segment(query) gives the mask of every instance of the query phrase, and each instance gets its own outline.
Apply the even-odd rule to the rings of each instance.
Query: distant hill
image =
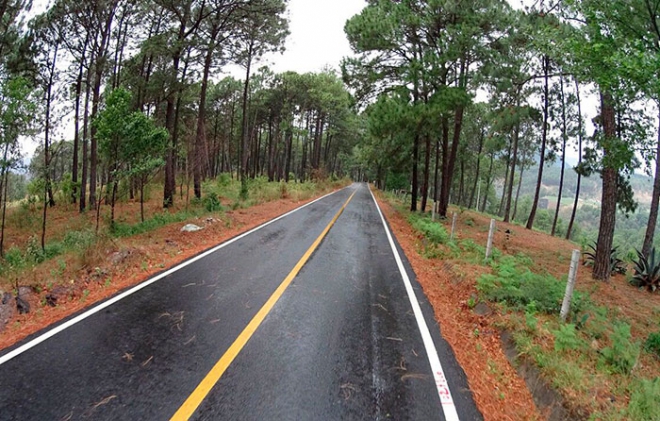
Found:
[[[653,185],[653,179],[647,175],[641,174],[632,174],[630,181],[635,195],[635,199],[639,204],[641,208],[649,208],[651,200]],[[560,179],[561,167],[557,164],[553,164],[545,167],[543,175],[541,197],[547,198],[556,203]],[[602,189],[602,183],[598,174],[595,174],[590,177],[583,177],[581,185],[580,200],[587,203],[600,204]],[[521,197],[530,196],[534,196],[536,185],[536,176],[538,172],[538,166],[525,170],[524,177],[521,188]],[[572,200],[574,198],[577,181],[577,175],[572,167],[566,166],[563,194],[563,201],[568,199]]]

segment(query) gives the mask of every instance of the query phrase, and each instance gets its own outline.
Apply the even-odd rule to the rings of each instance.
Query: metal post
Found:
[[[567,318],[569,312],[575,284],[576,281],[578,265],[580,257],[580,250],[573,250],[572,255],[567,284],[565,294],[562,305],[560,315],[562,321],[565,322]]]
[[[491,219],[489,234],[487,243],[485,260],[486,259],[487,261],[490,257],[492,252],[492,247],[495,229],[495,219]]]
[[[453,241],[455,232],[455,228],[457,220],[457,215],[455,211],[453,214],[452,226],[451,229],[450,241]]]

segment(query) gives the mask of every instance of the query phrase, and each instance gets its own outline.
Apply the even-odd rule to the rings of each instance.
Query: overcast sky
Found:
[[[280,72],[291,70],[298,72],[309,72],[321,70],[327,64],[337,69],[342,58],[350,54],[351,50],[343,30],[345,24],[348,19],[358,13],[366,6],[366,2],[362,0],[289,0],[290,28],[291,33],[286,42],[286,51],[282,54],[271,58],[273,71]]]

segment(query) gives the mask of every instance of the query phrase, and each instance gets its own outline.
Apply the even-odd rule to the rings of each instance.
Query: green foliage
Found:
[[[555,337],[555,343],[554,345],[555,351],[561,352],[563,351],[578,350],[583,347],[584,343],[578,336],[578,332],[575,325],[571,323],[560,325],[559,329],[552,332]]]
[[[232,179],[231,174],[227,173],[222,173],[218,175],[216,182],[218,187],[223,188],[228,187],[232,184]]]
[[[613,372],[623,374],[629,374],[635,365],[639,356],[640,348],[639,344],[631,342],[631,338],[630,325],[623,323],[619,323],[614,327],[614,331],[610,338],[612,342],[611,346],[603,349],[601,352],[603,362],[609,366]]]
[[[649,353],[654,355],[660,359],[660,332],[651,332],[647,338],[644,343],[644,350]]]
[[[636,421],[657,420],[660,413],[660,378],[656,378],[652,380],[642,379],[637,380],[630,385],[630,400],[626,412],[627,419]]]
[[[618,247],[611,248],[610,257],[610,273],[614,274],[618,273],[619,274],[625,275],[627,270],[625,263],[622,259],[619,258]],[[595,257],[597,253],[595,242],[586,246],[591,250],[583,252],[584,261],[583,265],[593,265],[595,261]]]
[[[653,247],[648,257],[644,256],[640,251],[636,251],[637,255],[637,259],[634,263],[634,274],[630,281],[631,284],[639,288],[643,288],[650,292],[654,292],[660,288],[660,259],[656,259],[656,248]]]
[[[9,268],[14,269],[21,269],[26,266],[26,262],[24,256],[20,249],[14,246],[9,249],[5,254],[5,261]]]
[[[166,225],[173,223],[182,222],[194,217],[198,215],[193,212],[182,211],[177,213],[169,213],[165,212],[154,215],[153,217],[144,221],[133,225],[116,222],[112,227],[112,234],[116,237],[128,237],[151,231]]]
[[[203,200],[204,206],[207,211],[210,212],[217,212],[223,209],[222,208],[222,207],[219,199],[217,194],[214,192],[210,192]]]
[[[63,240],[64,246],[69,249],[84,250],[91,245],[95,243],[96,239],[96,234],[91,230],[83,230],[81,231],[67,231]]]
[[[444,228],[440,223],[432,221],[429,219],[415,214],[411,214],[408,219],[414,229],[420,233],[433,244],[446,244],[449,240],[449,236]]]
[[[504,256],[499,263],[494,264],[494,274],[484,274],[477,281],[477,288],[488,300],[503,303],[515,309],[524,310],[528,305],[533,304],[536,310],[548,314],[558,314],[564,294],[566,285],[566,281],[560,281],[548,275],[538,275],[525,268],[518,268],[514,257]],[[586,298],[581,292],[575,292],[571,308],[574,313],[581,311],[586,304]]]

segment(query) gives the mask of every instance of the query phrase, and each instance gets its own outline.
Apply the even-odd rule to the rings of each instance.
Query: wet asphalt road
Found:
[[[294,267],[351,195],[356,193],[329,233],[195,412],[191,419],[218,420],[445,420],[440,398],[419,328],[375,204],[365,184],[354,184],[259,230],[185,267],[96,313],[0,365],[0,420],[165,420],[171,418]],[[460,420],[481,420],[463,374],[433,318],[432,311],[404,257],[405,265],[437,351]],[[39,334],[0,353],[1,358]]]

